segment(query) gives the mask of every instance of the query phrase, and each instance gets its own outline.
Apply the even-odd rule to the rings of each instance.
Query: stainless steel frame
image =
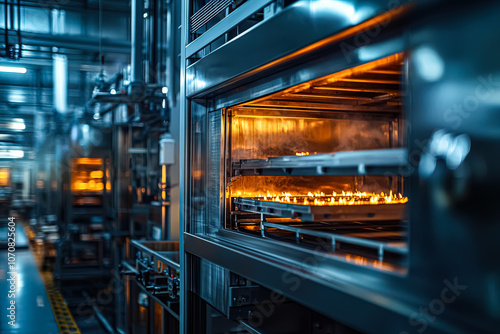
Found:
[[[181,332],[195,332],[191,326],[203,305],[214,304],[216,300],[198,294],[191,286],[199,284],[221,289],[222,285],[210,285],[210,277],[197,277],[195,268],[204,260],[216,272],[236,273],[266,288],[282,293],[290,299],[347,326],[365,332],[408,333],[423,329],[431,333],[494,332],[500,324],[497,305],[490,296],[498,297],[499,269],[493,264],[498,252],[494,246],[499,226],[491,224],[478,226],[477,217],[499,219],[496,210],[480,211],[465,204],[464,197],[483,208],[468,192],[460,192],[460,179],[479,192],[499,185],[497,172],[461,178],[457,171],[448,168],[440,155],[427,157],[436,161],[436,169],[428,175],[419,173],[419,157],[429,154],[428,142],[437,127],[447,132],[467,134],[472,139],[471,155],[482,158],[489,167],[497,161],[491,158],[495,141],[490,132],[478,134],[485,129],[493,129],[481,115],[493,115],[494,108],[491,103],[480,104],[467,121],[446,111],[455,103],[464,103],[464,96],[473,95],[477,85],[477,74],[484,78],[500,70],[493,54],[467,31],[473,28],[478,35],[497,41],[499,36],[483,26],[485,21],[494,22],[493,13],[500,9],[497,4],[482,8],[483,2],[467,7],[455,2],[445,18],[439,14],[450,7],[450,1],[417,1],[410,9],[396,9],[385,26],[375,19],[372,23],[381,30],[362,46],[355,42],[366,31],[351,28],[388,10],[381,1],[349,1],[355,13],[367,5],[373,15],[360,15],[358,21],[346,22],[336,10],[314,12],[314,1],[299,1],[270,19],[265,21],[183,70],[184,107],[189,153],[186,157],[186,175],[190,175],[185,185],[184,237],[181,243],[181,264],[183,285],[188,289],[182,293]],[[215,178],[235,166],[216,165],[216,156],[221,162],[220,137],[214,138],[210,133],[225,133],[225,108],[272,94],[292,86],[402,51],[416,52],[429,44],[442,58],[445,67],[457,57],[462,65],[472,63],[477,67],[443,72],[440,77],[429,80],[418,63],[412,59],[404,65],[410,76],[405,86],[405,111],[412,127],[408,142],[408,164],[403,165],[410,179],[409,247],[387,249],[407,254],[406,267],[386,266],[374,261],[358,263],[356,258],[322,252],[322,247],[331,247],[331,242],[317,249],[308,249],[289,243],[255,237],[223,229],[224,190]],[[465,39],[476,48],[458,56],[454,52],[463,45]],[[194,175],[197,160],[214,164]],[[450,83],[458,83],[459,92],[447,96]],[[186,39],[189,8],[186,4],[184,15],[184,35]],[[269,161],[253,162],[263,170],[271,170]],[[449,39],[447,24],[460,33]],[[474,169],[474,162],[464,157],[463,164]],[[205,149],[201,149],[202,137],[211,140]],[[440,194],[451,201],[449,206],[439,201]],[[481,93],[494,86],[483,83]],[[347,54],[341,45],[353,46]],[[482,200],[492,204],[492,199],[481,195]],[[273,228],[283,228],[272,223],[262,222]],[[305,233],[301,228],[287,232]],[[218,38],[206,32],[206,39]],[[189,53],[184,49],[182,53],[186,61]],[[437,304],[446,309],[437,313]],[[447,303],[452,292],[453,302]],[[368,247],[381,247],[370,243]],[[414,15],[405,16],[408,10]]]

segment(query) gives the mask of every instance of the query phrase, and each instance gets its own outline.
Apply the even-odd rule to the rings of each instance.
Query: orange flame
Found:
[[[332,194],[326,194],[322,192],[310,192],[306,195],[292,196],[291,193],[285,192],[278,195],[268,192],[264,195],[260,194],[253,198],[256,200],[278,202],[285,203],[290,203],[302,205],[327,206],[342,205],[368,205],[391,204],[400,204],[408,202],[408,197],[403,197],[401,193],[395,194],[391,191],[388,195],[383,192],[379,193],[371,193],[356,191],[357,192],[346,191],[348,192],[342,191],[342,193],[333,192]]]

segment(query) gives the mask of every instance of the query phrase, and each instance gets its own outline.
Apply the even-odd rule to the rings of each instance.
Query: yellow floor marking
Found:
[[[40,274],[44,283],[46,292],[51,305],[52,310],[60,331],[63,334],[81,334],[79,329],[62,295],[54,285],[54,282],[52,273],[48,271],[42,271],[40,268],[43,261],[42,254],[30,247],[33,254],[38,265]],[[29,226],[25,226],[26,234],[31,242],[35,236],[35,232]]]

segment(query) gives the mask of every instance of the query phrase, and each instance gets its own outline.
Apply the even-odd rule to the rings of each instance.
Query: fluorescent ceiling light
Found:
[[[10,129],[15,130],[25,130],[26,128],[24,122],[11,122],[9,126]]]
[[[22,150],[0,150],[0,158],[3,159],[12,159],[23,158],[24,156],[24,151]]]
[[[0,66],[0,72],[14,73],[18,73],[23,74],[27,72],[27,69],[23,67],[4,66],[3,66]]]
[[[24,119],[20,118],[14,118],[9,121],[0,122],[0,128],[6,128],[12,130],[24,130],[26,129],[26,125],[25,124]]]

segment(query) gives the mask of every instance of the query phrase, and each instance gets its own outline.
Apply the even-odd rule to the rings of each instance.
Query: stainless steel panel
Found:
[[[416,332],[425,325],[426,332],[495,332],[500,324],[498,250],[496,246],[499,233],[499,211],[495,209],[500,175],[495,168],[498,164],[498,75],[500,71],[497,53],[500,40],[495,27],[500,6],[494,2],[440,1],[444,6],[431,7],[433,2],[426,0],[429,6],[419,8],[412,20],[411,75],[410,82],[411,96],[406,100],[412,126],[409,142],[410,147],[411,199],[410,252],[408,269],[378,267],[372,263],[356,263],[356,259],[309,250],[297,246],[223,230],[219,231],[214,239],[185,234],[185,251],[206,259],[272,289],[279,290],[294,300],[364,332]],[[275,35],[284,38],[283,44],[266,35],[267,29],[286,15],[286,11],[248,32],[190,67],[188,73],[199,82],[188,82],[188,95],[199,97],[210,97],[209,109],[226,107],[280,90],[362,62],[358,52],[349,63],[338,46],[293,68],[275,68],[264,75],[255,75],[254,69],[286,54],[305,39],[299,37],[315,30],[314,24],[298,33],[288,25],[276,25]],[[419,175],[419,159],[432,149],[427,145],[435,129],[442,129],[450,141],[463,134],[470,138],[471,150],[456,169],[449,169],[443,156],[434,157],[435,167]],[[438,316],[429,318],[423,311],[437,305],[453,285],[459,286],[458,295]],[[387,54],[402,50],[403,40],[400,36],[395,43],[378,44],[383,38],[374,38],[375,46]],[[281,43],[286,52],[279,54]],[[299,28],[303,22],[294,22]],[[256,41],[265,41],[260,47]],[[297,39],[296,43],[286,38]]]
[[[209,91],[201,93],[210,98],[209,105],[210,110],[224,108],[262,97],[311,80],[326,76],[339,71],[403,51],[404,47],[404,39],[401,35],[397,36],[390,36],[390,40],[386,40],[387,35],[380,35],[373,39],[367,47],[368,51],[364,53],[362,59],[355,51],[348,59],[338,44],[311,56],[302,58],[293,62],[288,63],[284,66],[277,64],[275,66],[255,71],[251,77],[244,74],[221,84],[218,90],[213,92]],[[352,41],[347,41],[349,45],[354,45]],[[260,48],[257,44],[254,48]],[[227,58],[226,63],[231,62]]]
[[[230,276],[229,270],[222,267],[203,258],[200,259],[199,278],[199,296],[221,312],[225,313],[229,306],[229,290]]]
[[[189,176],[190,187],[186,188],[190,189],[189,198],[190,198],[189,205],[185,209],[190,211],[188,217],[190,217],[189,226],[186,230],[192,233],[205,233],[206,212],[207,208],[205,200],[207,192],[207,177],[206,173],[207,165],[207,115],[206,110],[203,105],[192,103],[190,129],[189,133],[191,137],[189,141],[191,151],[186,155],[189,160],[189,164],[190,172],[185,174]]]
[[[198,96],[203,92],[211,90],[222,83],[226,85],[227,81],[266,64],[270,64],[274,61],[287,55],[356,25],[377,15],[394,9],[396,5],[402,5],[408,1],[402,1],[387,2],[383,0],[355,0],[347,2],[325,1],[299,1],[282,11],[271,19],[262,22],[249,31],[239,36],[186,69],[186,97]],[[341,48],[337,46],[337,51],[342,52]],[[378,29],[383,28],[379,22]],[[400,10],[393,10],[394,14]],[[353,55],[354,59],[360,55]],[[351,35],[357,34],[354,30]]]
[[[245,277],[252,277],[252,280],[268,288],[273,289],[296,301],[333,319],[364,332],[398,333],[413,329],[408,322],[411,315],[418,311],[418,307],[429,303],[428,296],[422,294],[412,295],[403,281],[397,277],[388,277],[374,271],[367,272],[365,268],[357,268],[346,263],[338,263],[335,270],[330,270],[323,266],[319,268],[310,266],[316,263],[326,264],[330,260],[319,257],[318,252],[301,250],[292,246],[275,243],[271,241],[259,242],[252,237],[237,235],[233,232],[224,232],[217,242],[201,237],[190,235],[185,235],[185,248],[187,252],[200,256]],[[464,332],[463,328],[469,328],[465,322],[458,324],[456,319],[451,323],[447,314],[442,314],[427,325],[426,332],[433,333],[459,333]],[[284,258],[294,259],[294,262],[278,262],[269,258],[269,253]]]
[[[207,220],[205,233],[210,234],[208,235],[215,233],[221,226],[221,209],[222,197],[224,193],[221,188],[221,111],[216,111],[208,114],[208,129],[207,152],[208,156],[207,177]]]

